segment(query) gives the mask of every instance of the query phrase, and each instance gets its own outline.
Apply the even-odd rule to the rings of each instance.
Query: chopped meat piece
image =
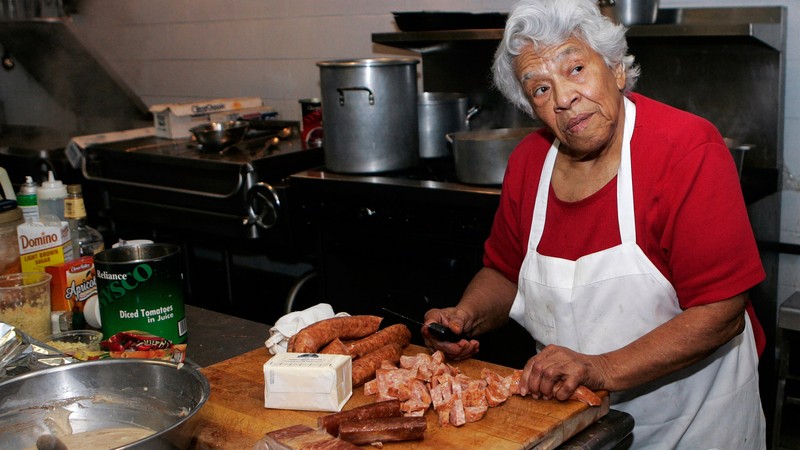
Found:
[[[486,413],[488,409],[488,405],[481,406],[464,406],[465,418],[466,422],[469,423],[475,422],[483,418]]]
[[[411,397],[411,383],[417,379],[406,369],[377,369],[375,373],[378,386],[378,395],[383,398],[395,398],[404,401]]]
[[[463,425],[467,422],[464,408],[463,403],[460,397],[454,394],[451,410],[449,417],[450,423],[451,424],[457,427]]]
[[[582,385],[579,385],[576,390],[573,394],[570,399],[580,401],[590,406],[598,406],[602,404],[602,400],[592,391],[588,388]]]
[[[506,386],[502,377],[495,372],[485,368],[481,370],[481,377],[488,383],[485,392],[489,407],[495,407],[506,401],[510,395],[509,389]]]
[[[404,415],[412,415],[417,412],[421,411],[422,415],[431,406],[431,397],[428,389],[424,382],[420,380],[413,380],[411,384],[411,393],[410,398],[403,402],[401,406]]]
[[[504,384],[508,386],[511,395],[519,395],[519,387],[521,379],[522,370],[515,370],[509,375],[505,379]]]
[[[377,379],[374,379],[369,381],[364,384],[364,394],[367,395],[376,395],[378,392]]]
[[[488,407],[488,401],[486,397],[486,391],[487,384],[485,380],[477,380],[471,379],[464,388],[462,384],[462,398],[465,407],[486,406]]]

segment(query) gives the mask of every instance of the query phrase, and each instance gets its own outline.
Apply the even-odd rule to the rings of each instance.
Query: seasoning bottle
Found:
[[[64,200],[64,205],[65,217],[69,224],[70,232],[73,244],[73,253],[76,259],[82,256],[93,256],[105,249],[103,236],[99,231],[89,225],[82,193],[82,187],[79,183],[66,186],[67,196]]]
[[[59,180],[55,180],[54,175],[52,171],[48,171],[48,180],[42,182],[42,184],[37,190],[37,198],[39,217],[42,222],[59,222],[65,220],[64,209],[64,201],[67,194],[66,186]]]
[[[33,180],[31,176],[25,176],[25,183],[21,186],[17,196],[18,207],[22,210],[23,217],[26,222],[35,222],[39,220],[39,214],[37,200],[37,193],[38,185]]]

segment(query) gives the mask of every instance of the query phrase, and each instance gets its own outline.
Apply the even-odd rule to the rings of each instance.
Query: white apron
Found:
[[[531,333],[540,349],[549,344],[557,344],[585,354],[600,354],[621,348],[682,312],[674,288],[637,245],[636,237],[631,169],[630,143],[635,121],[635,105],[626,98],[623,146],[617,178],[617,204],[621,241],[620,245],[572,261],[538,254],[537,248],[544,229],[548,194],[559,141],[555,139],[546,158],[537,194],[527,252],[520,271],[518,291],[509,315]],[[630,390],[611,394],[613,408],[631,413],[635,420],[633,448],[686,449],[765,449],[765,422],[758,391],[757,354],[751,323],[747,317],[745,331],[699,363],[654,382]]]

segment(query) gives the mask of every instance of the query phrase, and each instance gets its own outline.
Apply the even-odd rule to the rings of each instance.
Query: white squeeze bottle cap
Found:
[[[59,180],[55,180],[52,171],[48,171],[49,180],[42,182],[41,186],[37,188],[37,199],[39,216],[41,221],[47,223],[64,221],[64,200],[67,195],[67,190],[65,185]]]
[[[55,180],[54,175],[52,171],[48,171],[48,180],[42,182],[40,187],[37,188],[37,197],[39,200],[58,199],[64,199],[67,195],[66,186],[59,180]]]

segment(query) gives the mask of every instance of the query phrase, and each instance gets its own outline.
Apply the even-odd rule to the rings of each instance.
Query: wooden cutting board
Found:
[[[183,438],[192,443],[190,449],[250,449],[267,432],[299,424],[316,427],[317,416],[330,414],[322,412],[264,409],[264,384],[263,365],[271,356],[265,347],[201,369],[211,384],[211,396],[203,408],[180,429]],[[508,401],[497,407],[489,409],[482,420],[459,427],[439,427],[435,411],[429,410],[426,414],[428,427],[423,441],[384,444],[384,448],[395,449],[487,448],[496,449],[552,449],[608,413],[609,401],[607,393],[599,392],[603,402],[602,406],[590,407],[578,401],[535,400],[529,397],[512,396]],[[451,364],[460,368],[462,372],[474,378],[479,378],[481,368],[488,367],[502,375],[508,375],[513,369],[472,359]],[[374,396],[365,396],[362,388],[356,388],[344,410],[376,401]],[[407,347],[404,353],[411,355],[428,350],[414,345]]]

